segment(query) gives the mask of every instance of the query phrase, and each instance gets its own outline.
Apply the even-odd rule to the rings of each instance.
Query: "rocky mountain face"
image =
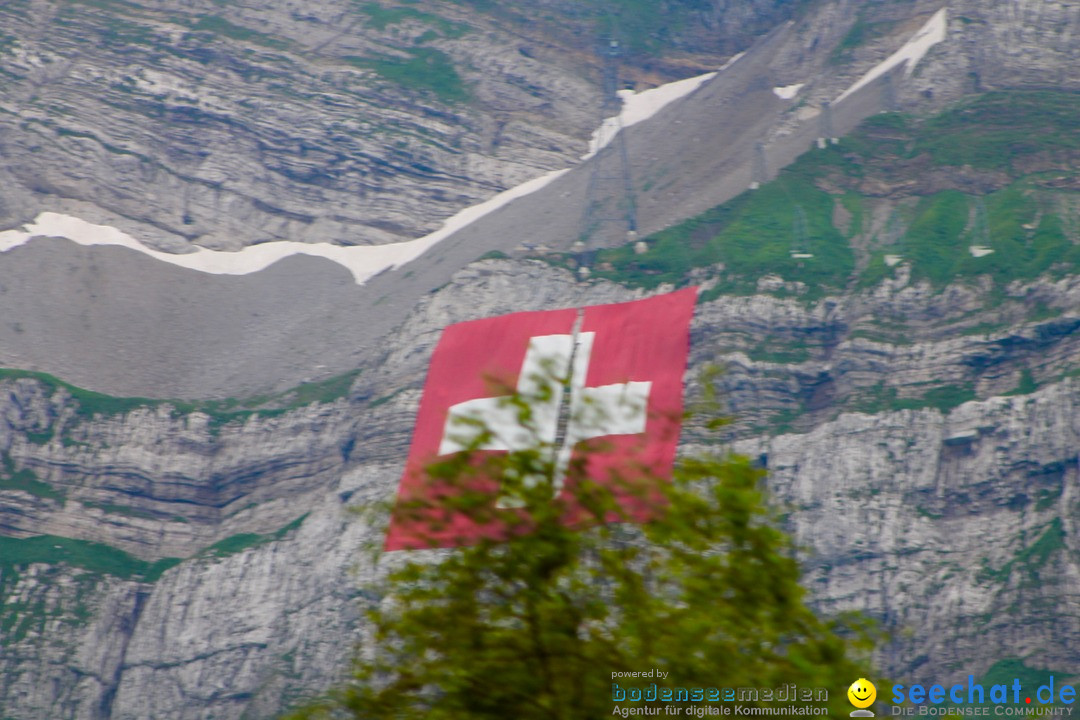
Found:
[[[946,35],[908,76],[903,67],[833,109],[838,142],[796,158],[821,133],[823,107],[922,28],[942,3],[819,2],[714,81],[628,136],[633,157],[646,158],[645,148],[681,148],[664,176],[665,158],[635,166],[649,249],[610,247],[589,258],[569,252],[587,169],[436,246],[430,255],[357,291],[328,291],[317,307],[328,328],[347,327],[338,297],[356,303],[356,317],[375,328],[362,352],[338,350],[345,375],[251,398],[179,401],[105,395],[25,370],[0,371],[0,718],[270,718],[343,674],[380,572],[369,551],[383,536],[375,509],[396,491],[430,353],[447,323],[507,312],[619,301],[693,282],[703,288],[692,331],[688,393],[693,398],[704,366],[722,365],[721,388],[736,422],[725,442],[768,467],[770,488],[805,553],[806,584],[821,611],[862,610],[894,633],[876,656],[882,674],[914,682],[979,676],[1001,657],[1068,674],[1080,666],[1080,629],[1071,613],[1080,589],[1076,510],[1080,337],[1080,225],[1074,60],[1080,10],[1066,2],[991,3],[957,0],[947,4]],[[292,55],[305,34],[264,7],[209,6],[174,23],[163,4],[137,17],[155,33],[192,25],[179,45]],[[150,175],[138,183],[144,216],[167,228],[153,242],[178,248],[190,241],[233,247],[259,238],[218,222],[212,202],[197,210],[205,235],[184,237],[175,192],[157,195]],[[86,315],[106,300],[142,297],[120,270],[144,267],[87,250],[76,264],[110,280],[81,283]],[[568,151],[507,150],[506,158],[538,168],[575,153],[588,129],[581,85],[553,112]],[[56,131],[36,154],[51,161],[12,160],[6,172],[85,173],[100,183],[97,165],[58,162],[86,139]],[[451,55],[472,36],[408,14],[384,26],[378,51],[334,54],[376,58],[427,22],[439,36],[423,41]],[[73,6],[84,19],[111,17],[118,5],[32,3],[1,8],[26,23]],[[334,275],[298,262],[267,271],[281,295]],[[742,110],[762,117],[713,143],[701,141],[701,119],[712,112],[724,126]],[[417,198],[438,188],[387,166],[385,193]],[[520,27],[510,10],[484,15],[448,4],[444,20]],[[143,135],[146,146],[167,153],[138,115],[121,113],[99,125]],[[35,66],[42,96],[73,81],[54,61]],[[301,152],[268,148],[264,156],[236,155],[258,173]],[[329,44],[309,71],[312,84],[338,82]],[[763,143],[770,183],[740,195],[753,177],[755,142]],[[202,280],[153,274],[159,302],[184,282],[203,289]],[[671,44],[689,57],[701,37],[672,24]],[[36,267],[63,268],[64,241],[50,241]],[[222,142],[208,119],[191,128],[193,147]],[[288,335],[277,327],[262,340],[297,364]],[[335,206],[332,186],[302,202],[308,213]],[[360,337],[327,331],[313,356]],[[550,49],[576,35],[573,23],[561,30],[541,29]],[[377,6],[355,6],[357,28],[379,23]],[[43,132],[28,94],[21,134]],[[732,4],[734,8],[771,21],[770,3]],[[193,320],[176,307],[174,322],[212,325],[210,305]],[[376,241],[425,229],[400,220]],[[500,185],[469,169],[477,197]],[[673,72],[670,60],[641,60],[641,72]],[[683,431],[687,450],[707,441],[693,423]],[[554,88],[566,58],[544,63]],[[248,356],[233,356],[228,377],[243,375]],[[789,102],[771,88],[806,83]],[[228,102],[258,97],[270,76]],[[267,110],[301,117],[299,101]],[[429,90],[415,88],[414,102],[439,104]],[[232,125],[233,142],[261,133]],[[280,238],[308,226],[279,222]],[[117,356],[137,358],[134,335]],[[78,46],[83,54],[125,52]],[[372,155],[393,147],[371,139]],[[506,256],[478,260],[483,247]],[[374,217],[357,205],[359,226]]]
[[[4,4],[3,85],[6,224],[27,220],[39,208],[57,206],[121,224],[155,246],[181,252],[190,244],[230,248],[278,239],[370,244],[417,237],[457,209],[574,157],[594,122],[585,63],[568,62],[551,47],[493,31],[492,22],[449,4],[436,15],[409,8],[338,1],[300,9],[283,3],[78,3],[21,1]],[[466,81],[456,67],[474,67]]]
[[[254,243],[284,239],[360,246],[412,239],[433,230],[453,212],[581,156],[599,117],[599,70],[596,56],[598,3],[549,2],[525,12],[505,2],[433,2],[423,4],[334,0],[307,7],[263,0],[236,3],[12,0],[0,7],[0,151],[5,159],[0,224],[13,227],[50,208],[117,225],[153,246],[181,253],[193,246],[234,249]],[[628,55],[626,82],[658,82],[717,64],[787,11],[756,1],[729,15],[722,6],[691,12],[677,3],[665,13],[630,8],[627,33],[636,39],[662,29],[661,39]]]
[[[427,358],[443,324],[484,313],[632,299],[641,293],[605,281],[582,283],[569,271],[536,261],[488,260],[467,269],[414,312],[384,363],[357,378],[347,398],[308,405],[279,415],[216,421],[211,412],[146,407],[76,419],[78,400],[33,378],[5,380],[1,446],[5,459],[2,568],[4,649],[0,663],[6,712],[12,717],[146,718],[268,717],[337,676],[364,629],[359,617],[378,573],[367,546],[381,541],[382,527],[354,511],[392,498],[407,447]],[[691,394],[704,364],[721,363],[725,392],[740,419],[733,448],[758,458],[768,467],[775,499],[789,510],[790,528],[807,547],[807,582],[820,608],[862,610],[898,633],[879,658],[882,672],[915,680],[984,673],[993,658],[1018,656],[1037,667],[1076,668],[1074,619],[1059,609],[1078,599],[1075,509],[1078,382],[1071,376],[957,405],[841,412],[843,390],[834,389],[832,403],[821,400],[822,376],[873,394],[881,384],[910,389],[970,375],[989,349],[1010,347],[982,377],[1003,386],[1028,371],[1075,375],[1078,353],[1075,311],[1080,285],[1073,278],[1024,288],[1054,305],[1072,308],[1063,318],[1020,321],[1000,331],[952,338],[918,326],[960,321],[978,325],[988,317],[978,293],[935,295],[928,288],[889,283],[846,300],[832,297],[830,313],[770,294],[719,298],[703,304],[694,319]],[[789,363],[775,357],[756,360],[746,351],[782,336],[815,338],[831,334],[838,340],[830,357]],[[780,414],[800,395],[818,404],[817,419],[807,432],[793,433],[741,409]],[[910,345],[860,337],[851,327],[871,328],[899,304],[908,310]],[[527,281],[535,296],[523,306],[507,288]]]

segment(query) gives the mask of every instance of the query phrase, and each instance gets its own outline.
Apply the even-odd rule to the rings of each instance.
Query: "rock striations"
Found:
[[[294,257],[249,277],[208,279],[117,248],[78,248],[55,238],[0,254],[0,363],[19,369],[0,370],[0,717],[24,720],[269,719],[339,678],[364,631],[363,609],[377,598],[379,509],[396,491],[429,356],[445,324],[507,312],[627,300],[668,286],[618,275],[618,255],[584,281],[563,250],[578,238],[589,165],[445,240],[412,264],[358,288],[340,266]],[[833,286],[769,271],[747,278],[718,263],[688,271],[704,291],[693,322],[688,394],[698,393],[701,370],[715,363],[734,424],[724,443],[768,467],[770,487],[805,554],[806,585],[822,611],[863,610],[894,633],[877,657],[882,673],[914,682],[959,680],[1009,656],[1057,672],[1080,667],[1080,627],[1069,609],[1080,600],[1076,510],[1080,436],[1080,281],[1069,251],[1080,241],[1074,160],[1033,150],[1012,166],[933,162],[929,152],[906,157],[895,173],[872,166],[807,176],[810,229],[843,241],[850,272]],[[522,27],[519,15],[473,12],[469,3],[193,3],[14,1],[0,6],[0,218],[9,226],[51,209],[115,224],[157,248],[183,253],[193,244],[227,249],[272,239],[376,244],[415,237],[464,205],[581,155],[595,117],[581,25]],[[840,0],[802,4],[797,21],[779,25],[729,70],[627,135],[646,235],[739,196],[754,178],[758,142],[766,155],[765,181],[804,152],[824,131],[826,106],[946,9],[944,35],[913,68],[895,67],[833,109],[836,136],[884,108],[926,116],[969,94],[994,90],[1080,90],[1074,69],[1080,16],[1075,3],[1054,0],[879,3]],[[980,226],[1015,226],[1023,249],[1060,241],[1062,259],[1020,276],[1007,263],[941,280],[910,238],[902,251],[889,245],[929,209],[952,230],[963,270],[977,250]],[[722,17],[736,13],[747,33],[779,20],[769,4],[713,1],[694,11],[703,29],[668,38],[677,53],[632,62],[642,83],[692,71],[747,43]],[[916,146],[895,116],[886,116],[862,145]],[[854,166],[866,147],[840,144],[835,157]],[[684,431],[685,449],[709,442],[693,422]],[[1006,192],[984,206],[961,197]],[[956,260],[933,244],[935,263]]]
[[[408,442],[427,359],[441,327],[472,314],[622,300],[641,294],[606,282],[581,283],[565,270],[537,261],[488,260],[468,268],[414,311],[381,362],[355,380],[347,397],[278,413],[231,418],[167,405],[139,407],[113,415],[80,413],[79,399],[34,377],[2,381],[0,447],[6,463],[3,497],[5,534],[18,539],[37,532],[82,541],[77,547],[27,546],[37,538],[7,541],[0,579],[4,594],[5,647],[0,662],[7,707],[19,717],[137,718],[268,717],[336,677],[362,632],[361,612],[379,573],[368,552],[383,536],[370,514],[353,513],[392,498]],[[766,463],[772,488],[807,551],[808,585],[822,610],[860,609],[897,632],[881,656],[882,671],[914,679],[985,672],[989,659],[1020,654],[1043,666],[1075,667],[1075,643],[1050,641],[1080,633],[1058,609],[1078,599],[1073,513],[1080,390],[1074,375],[1077,335],[1047,331],[1070,322],[1071,314],[972,337],[926,329],[908,345],[851,336],[901,302],[913,321],[938,322],[942,298],[923,288],[885,288],[809,306],[768,295],[717,299],[700,306],[693,325],[692,380],[708,362],[728,368],[721,382],[738,419],[733,447]],[[985,377],[1016,377],[1033,369],[1042,386],[1005,397],[995,392],[951,408],[893,409],[888,400],[859,412],[847,409],[892,387],[908,393],[922,383]],[[799,338],[832,338],[831,352],[795,362],[753,359],[747,348]],[[814,406],[796,420],[803,432],[759,429],[796,402]],[[1075,281],[1037,286],[1043,296],[1076,308]],[[968,307],[954,300],[942,321],[978,323],[978,297]],[[1002,344],[1011,348],[991,367],[971,360]],[[529,302],[514,302],[507,290],[525,281],[534,290]],[[113,547],[129,553],[121,566],[107,553]]]

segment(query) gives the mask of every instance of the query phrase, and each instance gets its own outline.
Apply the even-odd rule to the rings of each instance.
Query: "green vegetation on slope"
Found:
[[[52,565],[66,565],[81,568],[89,572],[154,583],[167,570],[183,562],[182,558],[169,557],[150,562],[141,560],[120,549],[103,544],[50,535],[42,535],[25,538],[0,537],[0,577],[5,577],[21,566],[37,563]],[[306,513],[276,531],[265,534],[242,534],[223,539],[202,551],[201,556],[225,557],[247,549],[283,539],[286,535],[299,527],[307,517]]]
[[[409,57],[404,59],[389,57],[369,58],[354,56],[346,56],[342,59],[354,66],[371,70],[386,79],[406,88],[432,93],[440,100],[447,103],[456,103],[465,102],[471,97],[468,89],[448,56],[440,50],[428,47],[419,47],[408,50]]]
[[[830,56],[830,62],[837,63],[848,61],[852,58],[855,49],[884,35],[895,26],[895,21],[868,22],[865,18],[866,7],[860,7],[857,12],[857,16],[855,22]]]
[[[919,397],[900,398],[896,387],[887,387],[880,383],[863,394],[853,405],[852,409],[870,414],[892,411],[934,408],[944,413],[966,402],[977,399],[972,384],[957,385],[943,385],[929,389]]]
[[[985,689],[997,684],[1011,686],[1014,679],[1019,679],[1021,685],[1026,691],[1034,693],[1036,688],[1049,683],[1050,677],[1054,676],[1055,682],[1059,684],[1077,677],[1074,673],[1057,670],[1038,669],[1027,666],[1023,659],[1009,658],[997,662],[980,678],[979,682]]]
[[[33,563],[43,563],[51,565],[65,564],[85,569],[91,572],[106,574],[126,579],[136,578],[148,582],[155,582],[164,571],[182,561],[178,558],[163,558],[154,562],[143,561],[119,549],[102,544],[49,535],[24,538],[0,537],[0,568],[6,569]]]
[[[250,548],[257,547],[275,541],[280,540],[292,531],[299,528],[308,515],[306,513],[276,531],[267,534],[245,533],[230,536],[215,543],[205,550],[203,554],[215,557],[225,557],[239,553]]]
[[[1010,170],[1014,175],[1023,172],[1017,162],[1036,153],[1067,153],[1080,151],[1080,135],[1076,119],[1080,114],[1080,95],[1053,91],[1010,91],[984,94],[963,102],[922,124],[911,150],[912,154],[927,153],[937,165],[970,166],[977,168]],[[909,118],[905,125],[910,128],[914,123]]]
[[[896,113],[873,116],[837,145],[808,152],[769,183],[646,239],[648,250],[639,256],[630,245],[600,252],[591,264],[594,275],[632,286],[652,288],[662,283],[687,284],[692,269],[705,267],[720,282],[705,299],[724,293],[752,293],[759,278],[770,275],[806,284],[805,299],[843,290],[851,284],[873,286],[897,271],[885,263],[885,255],[895,255],[911,268],[912,277],[940,287],[959,279],[986,275],[1000,288],[1011,282],[1080,268],[1080,248],[1066,230],[1077,227],[1075,182],[1080,148],[1080,95],[1060,92],[1011,92],[988,94],[964,101],[929,120]],[[942,177],[980,170],[998,188],[979,197],[926,181],[928,166],[941,168]],[[873,210],[886,202],[895,206],[888,228],[869,237],[865,225]],[[888,201],[866,193],[867,186],[896,188]],[[858,244],[868,256],[856,274]],[[994,252],[976,257],[971,247],[983,246]],[[848,214],[848,222],[838,222],[838,210]],[[795,249],[814,257],[793,257]]]
[[[232,398],[221,400],[195,401],[168,400],[139,397],[117,397],[77,387],[48,374],[32,371],[0,368],[0,381],[18,379],[32,379],[45,387],[46,392],[53,393],[62,390],[71,395],[77,406],[76,412],[79,417],[87,420],[97,416],[107,417],[125,414],[137,409],[169,406],[178,414],[202,413],[209,416],[213,426],[244,420],[252,416],[272,416],[315,403],[330,403],[347,396],[353,382],[359,374],[359,370],[335,376],[322,381],[305,383],[281,393],[257,396],[243,400]],[[36,433],[46,442],[52,438],[52,430],[44,433]]]
[[[16,472],[14,462],[6,453],[0,456],[0,490],[19,490],[43,499],[56,501],[62,504],[65,496],[63,492],[54,488],[50,484],[40,481],[32,470],[25,468]]]
[[[1065,533],[1061,517],[1053,519],[1034,543],[1019,550],[1011,560],[998,570],[994,570],[985,564],[979,575],[981,580],[989,580],[1001,583],[1008,582],[1014,570],[1023,570],[1025,577],[1021,582],[1026,585],[1040,583],[1040,571],[1048,562],[1052,555],[1067,548],[1065,541]]]
[[[908,259],[936,284],[945,285],[956,275],[956,267],[971,255],[961,246],[960,237],[966,227],[969,206],[967,197],[957,191],[950,190],[922,198],[916,208],[903,243],[903,256]]]
[[[982,702],[963,703],[964,706],[990,706],[995,705],[990,696],[991,688],[996,685],[1006,686],[1007,690],[1007,697],[1012,698],[1014,680],[1019,680],[1022,691],[1021,700],[1026,697],[1036,698],[1036,692],[1039,687],[1050,684],[1052,677],[1055,689],[1055,700],[1059,698],[1056,691],[1065,683],[1073,684],[1077,675],[1061,670],[1032,668],[1021,658],[1006,658],[996,662],[980,677],[975,680],[974,684],[983,687]],[[942,708],[954,708],[958,705],[947,700]],[[973,697],[977,700],[979,696],[977,692]],[[1058,703],[1050,703],[1051,707]],[[966,690],[963,694],[966,700]]]
[[[205,32],[242,42],[248,42],[279,50],[288,49],[289,43],[285,40],[243,27],[234,24],[222,17],[213,15],[204,15],[190,25],[191,29],[196,32]]]
[[[442,36],[448,38],[457,38],[466,34],[471,29],[466,25],[450,21],[442,17],[418,10],[412,7],[389,7],[373,2],[358,2],[358,9],[366,16],[368,25],[377,30],[381,31],[390,26],[397,25],[410,20],[433,27]]]
[[[596,261],[596,274],[625,284],[652,288],[661,283],[682,283],[692,268],[724,263],[727,280],[719,289],[729,291],[753,291],[757,278],[773,273],[785,280],[799,280],[817,289],[841,287],[854,269],[854,255],[847,241],[832,223],[833,198],[828,194],[789,172],[757,191],[744,193],[732,201],[648,238],[649,250],[638,256],[631,245],[599,252]],[[795,260],[791,258],[794,243],[793,228],[799,207],[805,216],[807,237],[799,248],[814,257]]]
[[[92,614],[83,599],[103,575],[151,583],[156,582],[164,572],[182,562],[181,558],[170,557],[151,562],[141,560],[117,548],[102,544],[49,535],[24,538],[0,537],[0,647],[16,644],[24,640],[32,629],[41,635],[47,622],[54,620],[74,624],[84,623]],[[43,600],[33,598],[23,601],[12,597],[20,578],[20,569],[33,563],[80,568],[84,572],[73,576],[77,589],[74,607],[46,606]],[[223,557],[281,539],[301,525],[306,513],[273,533],[236,535],[218,542],[203,551],[202,556]]]
[[[90,573],[81,573],[68,579],[65,590],[74,594],[65,598],[66,602],[56,603],[53,598],[46,599],[41,593],[32,591],[27,594],[14,595],[21,578],[20,573],[9,566],[0,564],[0,616],[0,647],[12,646],[22,642],[32,630],[39,637],[44,637],[47,623],[55,622],[72,627],[82,626],[91,618],[91,611],[87,604],[94,592],[100,576]],[[43,580],[49,583],[54,579],[48,574],[37,574],[35,578],[36,590],[40,590]]]
[[[1065,235],[1062,218],[1055,214],[1053,198],[1037,197],[1032,181],[1022,179],[982,198],[986,215],[985,228],[980,230],[974,199],[954,190],[947,190],[921,198],[913,211],[907,233],[889,249],[911,264],[913,277],[929,279],[935,287],[942,287],[957,278],[987,275],[1001,288],[1013,280],[1031,279],[1055,269],[1080,267],[1080,248]],[[876,266],[867,274],[871,277],[883,277],[883,251],[875,258]],[[969,249],[973,246],[985,246],[994,252],[982,257],[975,257]]]

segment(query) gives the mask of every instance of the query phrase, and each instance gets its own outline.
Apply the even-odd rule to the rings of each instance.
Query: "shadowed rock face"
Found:
[[[520,255],[523,241],[565,248],[576,236],[589,169],[587,165],[541,192],[463,230],[411,265],[358,289],[346,271],[325,261],[295,257],[249,277],[217,277],[182,271],[117,248],[86,249],[52,238],[0,255],[0,365],[47,371],[79,386],[148,398],[242,396],[360,367],[352,387],[322,402],[271,402],[241,413],[145,400],[92,406],[54,382],[0,375],[0,703],[7,716],[32,719],[267,718],[336,679],[365,628],[361,615],[380,572],[366,551],[383,537],[378,522],[349,510],[376,507],[396,490],[430,353],[446,324],[500,313],[629,300],[644,293],[605,281],[581,282],[569,271]],[[982,282],[934,287],[901,268],[881,283],[808,301],[798,283],[762,282],[758,293],[703,301],[694,317],[688,392],[693,397],[704,365],[722,364],[721,390],[738,422],[727,440],[769,467],[771,486],[806,554],[807,588],[824,611],[862,609],[895,633],[878,658],[882,673],[914,682],[946,682],[983,672],[996,659],[1020,655],[1034,667],[1076,668],[1079,627],[1067,611],[1079,598],[1075,517],[1080,285],[1072,275],[1018,282],[999,298]],[[780,27],[726,74],[628,134],[644,230],[655,231],[741,193],[751,179],[754,142],[766,144],[769,175],[811,145],[821,126],[805,111],[838,94],[917,30],[940,3],[888,4],[859,16],[859,3],[823,3],[793,27]],[[975,89],[974,71],[982,88],[1031,87],[1065,67],[1078,35],[1076,10],[1066,3],[1032,2],[1017,16],[1008,3],[951,2],[949,38],[893,88],[898,106],[920,112]],[[912,193],[997,187],[1006,180],[987,172],[926,173],[911,185],[868,172],[875,228]],[[257,183],[246,170],[302,154],[293,137],[254,161],[243,152],[233,179],[287,195],[288,213],[320,212],[348,193],[338,185]],[[242,229],[213,225],[217,207],[198,199],[199,243],[246,244],[263,225],[310,240],[317,225],[248,205]],[[164,169],[130,185],[125,201],[165,229],[148,240],[182,249],[175,193],[155,187]],[[340,24],[324,3],[311,17],[258,25],[267,9],[249,6],[229,21],[315,48]],[[36,137],[42,149],[11,165],[71,182],[74,164],[57,163],[89,140],[30,123],[18,137]],[[379,191],[413,203],[376,242],[442,216],[427,206],[432,186],[392,167]],[[233,38],[200,39],[193,29],[191,58],[248,48],[247,62],[299,52]],[[555,150],[507,152],[506,158],[531,157],[536,169],[572,156],[590,127],[582,110],[573,131],[560,127]],[[882,107],[884,91],[873,85],[835,112],[838,135]],[[20,56],[43,92],[71,81],[59,65]],[[168,159],[172,140],[154,143],[137,114],[125,114],[114,125]],[[408,122],[451,123],[449,112],[418,90]],[[855,22],[869,23],[868,42],[836,55]],[[484,46],[467,34],[439,46],[455,58],[459,42],[486,58]],[[808,82],[795,101],[780,100],[771,88]],[[49,3],[35,3],[17,21],[38,24]],[[306,75],[317,89],[351,69]],[[684,448],[705,441],[699,427],[684,430]],[[310,24],[313,39],[284,31],[291,22]],[[227,125],[241,140],[272,131]],[[306,100],[283,112],[298,129]],[[514,257],[473,262],[492,248]],[[274,81],[253,76],[255,98]],[[169,19],[139,19],[164,34]],[[479,180],[461,194],[490,190]]]

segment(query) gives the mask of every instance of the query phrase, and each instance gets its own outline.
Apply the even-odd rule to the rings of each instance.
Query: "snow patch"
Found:
[[[589,146],[589,152],[580,159],[586,160],[592,157],[601,149],[611,142],[621,127],[625,128],[650,118],[668,104],[693,92],[702,85],[733,65],[744,56],[743,51],[730,58],[716,71],[669,83],[637,93],[631,90],[621,90],[617,92],[623,103],[620,115],[606,118],[592,136]]]
[[[947,8],[942,8],[930,18],[924,26],[901,48],[871,70],[836,98],[834,104],[841,101],[901,64],[906,64],[905,75],[910,76],[919,62],[932,47],[946,39],[947,23]]]
[[[794,98],[802,87],[804,87],[805,83],[800,83],[792,85],[773,88],[773,92],[781,99],[786,100],[790,100]]]
[[[445,221],[440,229],[419,239],[400,243],[365,246],[341,246],[328,243],[306,243],[291,241],[268,242],[245,247],[239,251],[218,251],[202,248],[190,253],[176,254],[157,251],[112,226],[93,224],[79,218],[52,212],[43,212],[30,224],[20,229],[0,232],[0,254],[28,242],[35,237],[63,237],[84,246],[108,245],[125,247],[177,266],[209,274],[242,275],[260,271],[285,258],[294,255],[305,255],[325,258],[348,269],[359,286],[385,269],[395,269],[419,256],[435,244],[467,225],[518,198],[537,191],[568,171],[560,170],[551,172],[503,192],[482,203],[465,209]]]
[[[631,90],[619,90],[618,94],[623,103],[620,115],[604,119],[599,128],[593,133],[589,146],[589,152],[580,159],[587,160],[612,141],[620,129],[628,127],[648,119],[672,102],[689,94],[720,72],[716,71],[666,84],[637,93]]]

